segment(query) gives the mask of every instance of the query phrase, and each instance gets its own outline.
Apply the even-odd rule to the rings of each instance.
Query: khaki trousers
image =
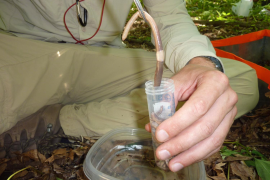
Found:
[[[79,135],[95,136],[102,135],[112,129],[125,126],[136,127],[143,128],[145,124],[149,121],[148,117],[147,102],[143,86],[146,81],[153,78],[156,64],[155,53],[139,49],[121,49],[106,47],[85,46],[72,44],[58,44],[20,38],[3,34],[0,33],[0,134],[6,131],[12,127],[20,120],[32,114],[44,106],[59,103],[66,104],[62,109],[60,113],[60,122],[66,134],[78,136]],[[237,92],[239,100],[237,104],[238,112],[237,117],[241,116],[255,107],[258,101],[258,89],[256,72],[248,66],[240,62],[223,58],[222,61],[225,67],[227,76],[229,77],[232,88]],[[174,74],[168,69],[164,69],[164,77],[170,77]]]

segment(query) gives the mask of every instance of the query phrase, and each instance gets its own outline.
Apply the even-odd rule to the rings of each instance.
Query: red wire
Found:
[[[67,28],[66,19],[65,20],[67,12],[77,3],[72,4],[65,12],[64,15],[64,23],[65,27],[69,33],[76,42],[75,44],[79,43],[83,45],[84,45],[83,42],[84,41],[90,40],[91,39],[97,34],[100,29],[102,23],[104,10],[106,0],[104,0],[102,8],[101,19],[100,17],[100,22],[99,26],[94,34],[95,35],[93,35],[89,38],[81,40],[77,40],[70,31],[68,27]],[[80,2],[84,1],[85,0],[80,0]]]

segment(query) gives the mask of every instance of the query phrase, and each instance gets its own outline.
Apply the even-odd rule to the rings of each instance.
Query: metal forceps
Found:
[[[144,14],[144,10],[140,2],[140,0],[134,0],[134,2],[140,14],[143,18],[146,23],[148,23],[148,20],[147,22],[146,18]]]
[[[88,14],[87,16],[87,11],[84,7],[84,20],[83,22],[81,18],[80,5],[80,1],[78,0],[76,0],[77,13],[79,22],[81,26],[85,27],[87,24],[87,20]]]

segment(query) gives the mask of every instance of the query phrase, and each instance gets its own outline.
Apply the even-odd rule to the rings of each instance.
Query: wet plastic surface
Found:
[[[152,145],[152,138],[150,133],[142,129],[126,128],[111,131],[98,140],[88,153],[83,166],[84,171],[87,177],[92,180],[102,180],[106,179],[115,180],[180,180],[206,180],[206,175],[204,165],[202,162],[191,165],[176,173],[162,170],[155,165],[154,155]]]

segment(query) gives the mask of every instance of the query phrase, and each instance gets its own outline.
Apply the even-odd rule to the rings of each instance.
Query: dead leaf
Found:
[[[76,149],[75,148],[74,152],[77,156],[81,156],[85,154],[86,154],[86,153],[88,149],[87,147],[80,147]]]
[[[266,92],[265,95],[266,97],[270,98],[270,91],[268,92]]]
[[[4,172],[7,166],[7,165],[8,164],[4,163],[0,165],[0,175]]]
[[[221,163],[223,162],[216,164],[213,169],[214,170],[217,172],[218,177],[224,177],[226,180],[226,177],[224,173],[224,171],[222,167],[223,166],[227,164],[225,163]]]
[[[57,174],[61,174],[65,172],[64,169],[59,166],[55,163],[53,163],[53,166],[54,170]]]
[[[208,176],[213,180],[227,180],[227,179],[223,177],[213,176]]]
[[[10,161],[10,159],[2,158],[4,159],[0,159],[0,164],[5,163],[9,161]]]
[[[15,175],[14,175],[12,179],[17,179],[24,176],[28,174],[28,172],[29,171],[25,170],[21,172]]]
[[[212,163],[217,162],[215,161],[221,162],[222,160],[222,156],[221,158],[220,152],[217,152],[215,153],[206,159],[204,160],[204,164],[210,166],[212,166]]]
[[[252,159],[252,157],[244,156],[240,154],[234,154],[234,156],[229,156],[225,158],[225,161],[235,161],[244,160],[248,160]],[[237,157],[234,157],[235,156]]]
[[[54,155],[51,156],[51,157],[45,160],[45,162],[52,163],[55,159],[54,160]]]
[[[74,152],[71,148],[69,154],[69,158],[72,162],[74,159]]]
[[[43,172],[45,174],[49,174],[51,169],[51,166],[47,165],[49,164],[43,163],[45,164],[41,164],[43,165],[40,170],[42,171],[40,172]]]
[[[44,163],[46,161],[46,157],[42,154],[38,152],[38,154],[37,154],[39,159],[41,163]]]
[[[54,156],[55,155],[59,155],[66,154],[67,153],[67,149],[65,148],[60,148],[62,149],[57,149],[53,151]]]
[[[37,149],[32,150],[28,151],[29,152],[22,153],[22,157],[23,156],[27,157],[35,161],[39,161],[38,153]]]
[[[76,173],[77,175],[77,179],[80,180],[88,180],[88,179],[84,173],[83,168],[82,166]]]
[[[243,180],[248,180],[248,177],[252,178],[251,179],[253,178],[255,174],[253,173],[255,173],[253,169],[253,168],[247,166],[243,164],[241,164],[237,162],[234,162],[230,163],[230,164],[233,175],[234,174],[238,176]]]
[[[68,157],[69,152],[70,151],[64,148],[60,149],[57,149],[53,151],[53,154],[55,159],[59,159],[64,157]]]

